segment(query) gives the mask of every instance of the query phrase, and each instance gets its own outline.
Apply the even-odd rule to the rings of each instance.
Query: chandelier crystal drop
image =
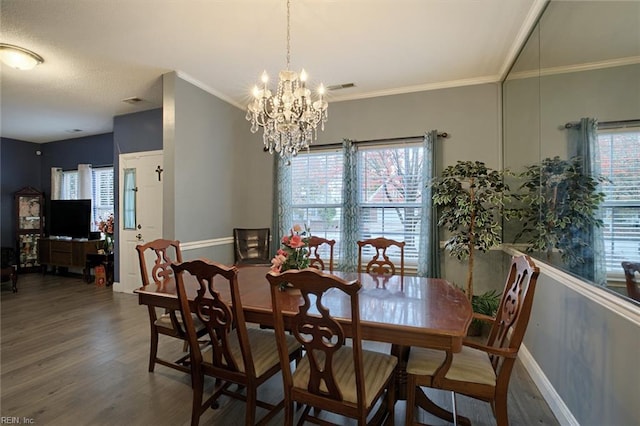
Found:
[[[269,79],[266,71],[261,75],[262,87],[255,86],[253,90],[254,99],[248,105],[246,119],[251,122],[251,133],[256,133],[261,126],[264,130],[263,135],[263,142],[265,147],[270,153],[277,152],[290,164],[290,160],[302,149],[308,149],[310,144],[317,139],[317,125],[324,131],[324,124],[327,120],[327,110],[328,104],[324,98],[325,90],[322,84],[318,87],[318,99],[314,101],[310,91],[306,86],[307,75],[304,69],[299,73],[290,70],[290,0],[287,0],[287,69],[279,72],[279,79],[275,95],[268,88]]]

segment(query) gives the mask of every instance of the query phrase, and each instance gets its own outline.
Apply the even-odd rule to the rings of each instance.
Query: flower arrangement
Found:
[[[104,241],[103,248],[105,252],[110,252],[113,250],[114,240],[114,216],[111,212],[106,219],[102,219],[96,224],[99,231],[103,233],[105,237]]]
[[[292,228],[289,235],[285,235],[281,240],[282,247],[277,252],[271,263],[272,265],[271,270],[275,272],[283,272],[290,269],[304,269],[309,267],[309,250],[308,246],[311,235],[307,227],[302,228],[299,224],[295,224]]]

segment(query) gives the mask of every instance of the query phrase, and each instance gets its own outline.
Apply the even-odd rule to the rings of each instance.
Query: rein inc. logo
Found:
[[[26,417],[4,416],[3,416],[0,416],[0,424],[35,424],[34,418]]]

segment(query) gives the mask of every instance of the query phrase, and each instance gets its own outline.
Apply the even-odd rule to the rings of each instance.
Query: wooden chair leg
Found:
[[[509,422],[508,423],[507,402],[507,398],[505,393],[504,397],[500,395],[496,395],[496,398],[493,404],[494,412],[496,419],[497,426],[508,426]]]
[[[285,403],[284,410],[285,414],[284,425],[287,426],[292,426],[293,424],[294,410],[294,406],[292,402],[293,401],[286,401]]]
[[[453,422],[454,426],[458,426],[457,415],[456,398],[456,394],[452,390],[451,394],[452,398],[452,406]]]
[[[394,426],[395,418],[395,413],[396,393],[395,384],[396,378],[392,377],[387,389],[386,399],[387,405],[387,419],[386,424],[389,426]]]
[[[204,377],[199,374],[192,374],[192,386],[193,394],[192,407],[191,426],[199,426],[199,419],[203,411],[202,403],[204,387]]]
[[[257,392],[255,386],[247,386],[246,399],[246,403],[245,426],[252,426],[255,424],[256,412],[257,406],[256,408]]]
[[[415,415],[414,411],[416,402],[415,400],[416,392],[416,382],[415,377],[411,375],[407,375],[407,379],[406,412],[406,416],[405,425],[413,425],[414,423]]]
[[[154,326],[152,326],[151,331],[151,338],[149,364],[148,371],[152,372],[154,371],[156,356],[157,358],[158,342],[159,338],[158,333]]]

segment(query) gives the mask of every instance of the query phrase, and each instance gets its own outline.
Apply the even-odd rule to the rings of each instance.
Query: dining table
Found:
[[[378,275],[361,272],[349,272],[335,271],[331,273],[347,281],[358,280],[362,286],[359,296],[361,331],[362,340],[391,343],[391,352],[399,358],[397,379],[398,399],[405,399],[402,383],[407,381],[405,367],[410,347],[417,346],[443,350],[447,355],[436,376],[444,377],[452,359],[452,354],[462,350],[462,343],[472,319],[472,307],[464,293],[445,279],[403,275]],[[269,266],[238,266],[238,284],[241,302],[246,322],[273,328],[274,320],[272,310],[270,286],[266,278]],[[168,279],[158,284],[153,283],[135,290],[140,304],[175,310],[180,309],[177,297],[175,280]],[[342,292],[334,291],[323,296],[323,303],[330,311],[333,317],[339,319],[348,338],[350,334],[349,301]],[[302,298],[299,292],[284,289],[276,295],[282,298],[285,320],[296,314]],[[188,299],[193,300],[199,285],[193,277],[187,274],[183,278]],[[434,414],[444,414],[420,391],[417,403]],[[220,285],[215,288],[224,297],[228,297],[228,285]]]

